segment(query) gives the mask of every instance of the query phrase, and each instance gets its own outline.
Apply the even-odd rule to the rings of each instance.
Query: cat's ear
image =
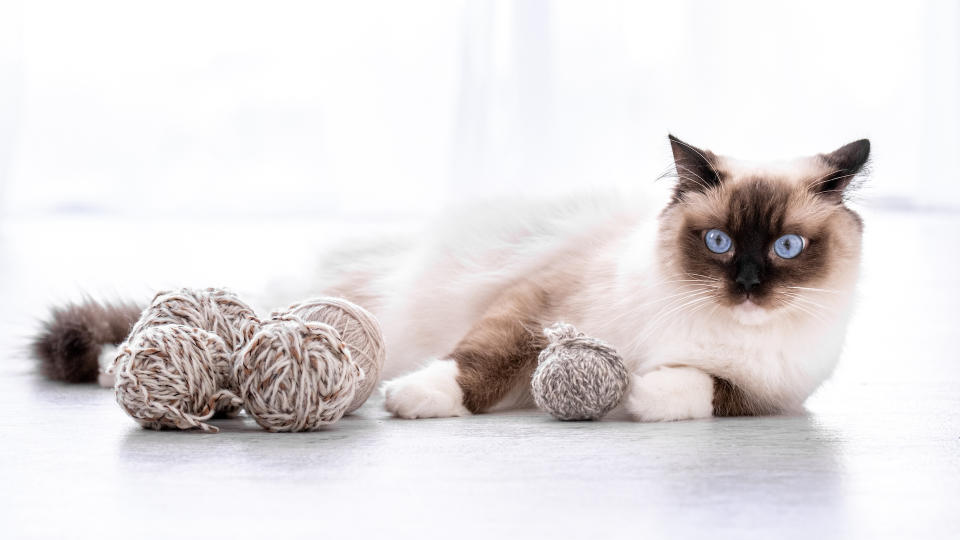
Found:
[[[678,178],[674,193],[675,198],[679,199],[685,192],[703,192],[720,184],[723,179],[717,169],[718,157],[710,151],[697,148],[677,138],[671,134],[667,136],[670,141]]]
[[[813,191],[827,198],[835,200],[842,200],[844,193],[850,186],[857,174],[861,172],[869,157],[870,151],[870,142],[865,138],[846,145],[830,153],[817,155],[829,172],[814,181],[810,186]]]

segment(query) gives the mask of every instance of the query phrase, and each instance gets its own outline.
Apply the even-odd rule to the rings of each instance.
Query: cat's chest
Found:
[[[639,370],[646,371],[664,365],[694,365],[726,371],[731,369],[776,370],[792,355],[793,343],[778,333],[753,333],[710,325],[692,324],[688,322],[658,329],[642,342],[636,353]]]
[[[718,335],[707,332],[698,332],[690,327],[667,330],[661,330],[656,337],[647,341],[638,353],[639,371],[648,371],[663,365],[692,365],[718,375],[734,372],[774,374],[782,371],[794,356],[792,344],[776,336],[736,336],[728,334]]]
[[[625,359],[635,373],[642,374],[664,366],[691,366],[758,392],[783,397],[791,396],[806,397],[829,373],[835,364],[838,346],[829,339],[819,336],[815,339],[795,329],[755,328],[687,320],[681,324],[665,325],[635,341],[635,346],[628,349]]]

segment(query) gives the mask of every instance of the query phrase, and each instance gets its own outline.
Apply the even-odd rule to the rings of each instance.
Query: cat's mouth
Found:
[[[769,306],[769,295],[758,292],[746,292],[733,290],[728,292],[725,303],[731,308],[741,308],[745,310],[767,309]]]
[[[745,296],[742,301],[732,306],[731,310],[735,319],[742,324],[747,325],[758,325],[763,323],[770,319],[771,315],[771,311],[767,308],[757,303],[755,298]]]

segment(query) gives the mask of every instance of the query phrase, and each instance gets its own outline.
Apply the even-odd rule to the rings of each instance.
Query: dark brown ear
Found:
[[[674,192],[674,199],[679,200],[685,192],[703,192],[720,184],[722,179],[716,168],[718,160],[716,155],[709,151],[697,148],[677,138],[671,134],[667,136],[670,141],[678,177]]]
[[[811,185],[811,189],[825,197],[842,201],[845,190],[849,187],[856,176],[861,172],[869,157],[870,151],[870,142],[865,138],[846,145],[828,154],[822,154],[818,156],[831,171],[817,180]]]

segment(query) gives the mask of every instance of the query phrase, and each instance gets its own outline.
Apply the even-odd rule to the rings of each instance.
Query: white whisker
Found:
[[[647,331],[642,334],[639,339],[639,343],[645,342],[653,333],[661,328],[666,323],[670,322],[685,311],[700,303],[706,303],[718,297],[716,295],[708,292],[707,296],[700,296],[687,301],[661,313],[650,322],[647,327]]]
[[[788,286],[785,288],[791,289],[795,289],[807,291],[823,292],[832,293],[839,293],[843,291],[831,289],[827,289],[808,287],[792,286]]]
[[[795,304],[794,307],[799,310],[807,314],[821,323],[827,324],[827,320],[822,316],[814,311],[808,308],[800,306]]]
[[[627,318],[631,318],[636,317],[643,308],[663,302],[669,301],[662,309],[666,310],[677,304],[698,296],[703,294],[709,292],[701,289],[694,289],[666,296],[647,302],[630,306],[615,317],[610,320],[611,323],[615,323]]]
[[[826,312],[830,312],[830,309],[823,305],[808,298],[792,293],[787,293],[787,296],[797,301],[802,302],[808,305],[816,307]]]

